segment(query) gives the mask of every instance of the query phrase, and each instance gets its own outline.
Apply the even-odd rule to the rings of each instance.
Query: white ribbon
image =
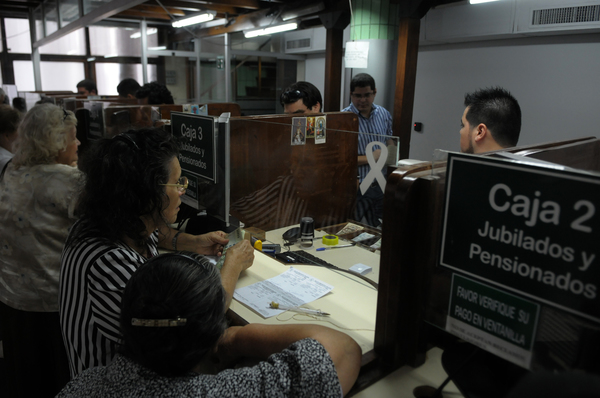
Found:
[[[387,147],[384,143],[376,141],[372,141],[367,146],[365,151],[368,163],[370,167],[370,171],[360,184],[361,193],[364,195],[367,190],[375,179],[377,180],[383,192],[385,192],[386,180],[382,172],[382,170],[386,163],[387,159],[388,151]],[[380,156],[376,162],[373,156],[373,146],[378,145],[381,149]]]

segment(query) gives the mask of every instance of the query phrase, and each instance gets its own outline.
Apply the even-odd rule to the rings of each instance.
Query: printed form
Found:
[[[263,281],[241,288],[235,290],[233,295],[235,299],[257,312],[265,318],[267,318],[281,314],[284,310],[273,309],[269,307],[272,301],[284,306],[295,307],[315,300],[330,292],[334,287],[294,268],[290,267],[287,271],[273,278]]]

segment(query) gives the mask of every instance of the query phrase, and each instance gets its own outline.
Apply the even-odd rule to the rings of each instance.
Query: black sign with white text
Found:
[[[171,127],[173,134],[179,138],[182,144],[179,160],[182,169],[187,172],[200,177],[216,182],[216,159],[215,118],[211,116],[205,116],[175,112],[171,112]]]
[[[600,203],[600,177],[574,171],[565,171],[472,155],[449,154],[444,219],[440,265],[596,321],[600,321],[600,258],[600,216],[596,208]]]

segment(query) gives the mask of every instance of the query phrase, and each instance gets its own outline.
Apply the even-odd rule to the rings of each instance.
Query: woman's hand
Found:
[[[229,241],[225,232],[221,231],[214,231],[209,233],[197,236],[197,241],[195,251],[200,254],[207,255],[212,255],[221,256],[223,251],[224,247]]]
[[[247,269],[252,265],[254,258],[254,249],[248,240],[242,240],[242,241],[233,246],[228,249],[223,268],[229,268],[234,267],[238,273],[238,274]]]
[[[224,263],[221,269],[221,281],[226,293],[226,309],[229,308],[238,279],[241,273],[252,265],[254,258],[254,250],[249,241],[244,240],[229,248],[228,248]]]

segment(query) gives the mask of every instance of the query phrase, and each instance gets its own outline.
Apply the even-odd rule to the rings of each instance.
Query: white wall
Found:
[[[464,107],[463,102],[465,93],[484,87],[501,86],[510,91],[520,103],[523,115],[520,145],[532,144],[588,136],[600,136],[600,34],[516,38],[516,39],[420,47],[418,59],[413,122],[423,122],[423,133],[412,133],[409,157],[414,159],[429,160],[435,148],[459,151],[459,138],[460,120]]]
[[[305,75],[304,80],[309,82],[316,86],[320,91],[322,96],[324,96],[325,82],[325,53],[318,53],[316,54],[308,54],[305,63]]]

